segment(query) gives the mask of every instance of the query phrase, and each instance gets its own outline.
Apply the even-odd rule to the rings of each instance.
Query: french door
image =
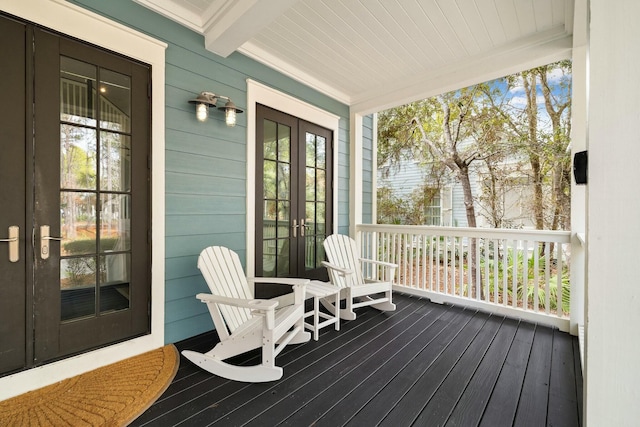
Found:
[[[149,332],[150,269],[148,241],[149,223],[149,170],[148,166],[150,109],[148,91],[150,80],[147,66],[12,18],[0,15],[0,55],[3,59],[0,88],[4,100],[0,104],[0,288],[0,376]]]
[[[332,229],[332,157],[333,136],[331,131],[321,127],[262,105],[257,105],[256,142],[256,275],[268,277],[298,277],[326,279],[326,272],[321,263],[325,258],[322,242]]]

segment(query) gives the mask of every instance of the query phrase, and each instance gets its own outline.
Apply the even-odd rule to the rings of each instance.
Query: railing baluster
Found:
[[[444,243],[444,258],[443,263],[445,276],[444,279],[445,280],[444,287],[445,288],[444,293],[449,295],[449,259],[448,261],[449,255],[449,241],[450,237],[449,236],[445,236]]]
[[[482,239],[474,239],[475,244],[476,252],[475,260],[476,282],[476,298],[478,301],[482,301],[482,294],[487,295],[488,291],[489,291],[488,286],[486,291],[482,293],[482,270],[480,267],[480,245],[485,243]],[[471,281],[472,267],[474,259],[469,257],[469,262],[467,268],[469,271],[469,286],[471,286]]]
[[[500,253],[498,245],[499,245],[499,241],[497,239],[493,239],[493,300],[494,304],[500,304],[500,301],[498,301],[498,292],[500,289],[500,278],[499,271],[498,267],[500,266]]]
[[[534,242],[533,249],[533,310],[537,312],[539,310],[540,302],[539,291],[540,293],[540,242]]]
[[[509,248],[507,239],[504,239],[503,242],[503,305],[508,305],[508,281],[509,269],[508,254]]]
[[[434,291],[433,283],[435,268],[434,245],[435,247],[434,237],[431,235],[428,236],[429,240],[429,290]]]
[[[563,283],[562,280],[562,273],[563,269],[562,264],[562,246],[561,242],[556,244],[557,249],[556,264],[557,289],[557,311],[556,315],[560,317],[563,315],[562,298]]]
[[[456,295],[457,267],[457,258],[456,254],[457,244],[457,239],[454,235],[450,239],[450,253],[451,265],[450,272],[451,270],[450,293],[452,295]]]
[[[528,281],[529,275],[529,261],[528,240],[523,240],[523,264],[522,287],[522,305],[524,310],[528,310],[528,287],[529,285]]]
[[[518,240],[514,239],[513,242],[513,262],[512,271],[513,275],[512,279],[512,305],[514,308],[517,307],[517,298],[518,262],[519,259]]]
[[[446,227],[412,226],[358,225],[356,235],[360,243],[363,256],[399,264],[396,273],[396,285],[437,298],[436,293],[454,299],[473,300],[480,304],[486,304],[488,310],[495,305],[539,315],[567,319],[562,304],[565,285],[563,281],[564,259],[564,245],[570,245],[570,233],[545,231],[478,229]],[[379,269],[373,268],[364,273],[373,278],[380,275]],[[558,291],[554,296],[551,292],[552,287]]]
[[[546,242],[545,247],[544,255],[545,259],[545,313],[550,315],[550,270],[551,266],[550,251],[550,246],[549,242]]]

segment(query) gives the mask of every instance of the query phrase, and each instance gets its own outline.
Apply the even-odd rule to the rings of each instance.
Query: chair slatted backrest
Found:
[[[359,259],[359,254],[356,242],[348,236],[339,234],[334,234],[329,236],[325,239],[323,244],[328,261],[336,266],[354,271],[354,275],[343,277],[330,270],[331,280],[333,284],[342,288],[350,286],[364,283],[361,266]]]
[[[225,297],[239,299],[253,299],[253,295],[249,286],[238,255],[233,251],[225,247],[217,246],[212,246],[203,250],[200,255],[198,261],[198,267],[202,273],[209,287],[212,294]],[[243,324],[252,317],[250,310],[246,308],[236,307],[225,305],[219,305],[220,310],[225,322],[231,333],[238,327]],[[216,329],[220,326],[216,324]]]

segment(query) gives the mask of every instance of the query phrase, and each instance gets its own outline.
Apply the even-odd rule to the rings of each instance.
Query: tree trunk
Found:
[[[473,228],[477,227],[474,203],[471,185],[469,175],[469,169],[468,165],[459,165],[458,175],[463,189],[465,208],[468,226]],[[476,253],[477,243],[475,237],[469,240],[469,252],[467,256],[470,257],[471,266],[470,297],[475,298],[484,299],[484,293],[481,287],[482,279],[478,283],[477,276],[478,269]]]

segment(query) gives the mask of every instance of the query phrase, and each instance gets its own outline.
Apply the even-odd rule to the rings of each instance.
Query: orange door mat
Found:
[[[128,424],[150,407],[168,387],[176,374],[179,364],[179,355],[174,345],[169,345],[86,373],[34,391],[0,402],[0,424],[12,426],[124,426]]]

